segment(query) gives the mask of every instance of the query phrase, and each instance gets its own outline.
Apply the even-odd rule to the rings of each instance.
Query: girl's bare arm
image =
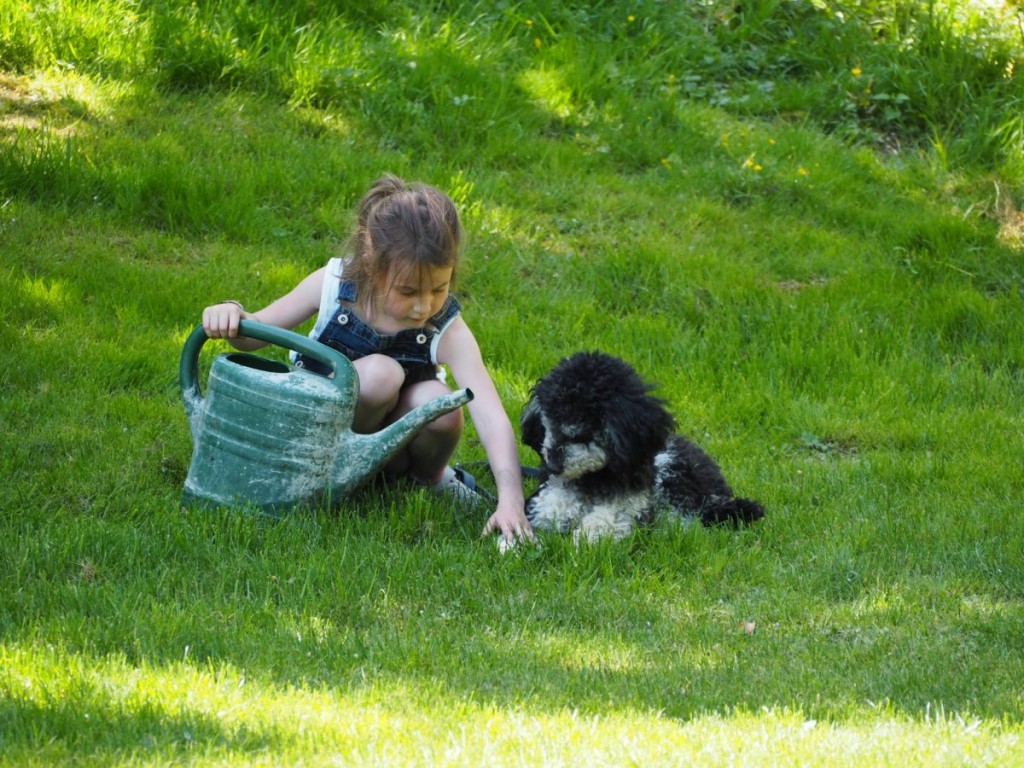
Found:
[[[496,482],[498,494],[498,506],[484,528],[484,534],[496,532],[511,540],[523,537],[533,538],[532,529],[525,516],[521,467],[515,433],[491,378],[485,367],[476,339],[462,318],[458,317],[445,332],[438,353],[439,362],[448,366],[458,386],[471,389],[474,396],[468,407],[479,437],[484,447]]]
[[[266,342],[238,336],[238,320],[250,320],[291,330],[315,314],[319,308],[325,268],[321,268],[307,276],[291,291],[257,312],[246,312],[239,305],[227,302],[210,306],[203,310],[203,326],[209,338],[224,338],[237,349],[247,351],[265,346]]]

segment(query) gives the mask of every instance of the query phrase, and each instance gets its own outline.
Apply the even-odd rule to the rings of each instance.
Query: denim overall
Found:
[[[321,303],[320,314],[310,337],[341,352],[354,361],[371,354],[383,354],[397,361],[407,373],[402,387],[437,378],[440,372],[436,358],[436,348],[442,333],[461,311],[461,305],[455,297],[450,295],[440,310],[428,320],[424,327],[404,330],[394,334],[380,334],[343,303],[356,301],[356,286],[351,280],[337,280],[338,289],[334,299],[328,304],[326,287]],[[318,361],[296,353],[293,359],[296,366],[323,375],[329,374],[330,369]]]

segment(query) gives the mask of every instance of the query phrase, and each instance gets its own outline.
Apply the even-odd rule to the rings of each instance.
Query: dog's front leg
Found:
[[[532,526],[540,530],[549,530],[564,534],[572,530],[587,511],[580,497],[569,484],[559,477],[550,477],[528,501],[526,507],[526,514]]]
[[[634,521],[621,513],[621,510],[609,505],[599,505],[581,519],[578,529],[574,533],[574,541],[578,546],[581,541],[594,542],[607,537],[617,540],[624,538],[632,531]]]
[[[574,533],[574,538],[577,544],[582,540],[592,542],[608,536],[618,541],[628,536],[633,530],[637,523],[646,519],[650,510],[652,501],[650,493],[634,493],[597,504],[581,519],[579,527]]]

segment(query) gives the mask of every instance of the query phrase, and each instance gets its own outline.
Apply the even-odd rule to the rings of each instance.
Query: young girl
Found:
[[[437,189],[387,175],[375,182],[359,205],[357,223],[350,242],[351,255],[347,260],[335,259],[302,280],[292,291],[257,312],[246,312],[239,302],[228,301],[205,308],[202,322],[209,338],[225,338],[238,350],[254,350],[265,343],[236,335],[240,318],[291,329],[317,314],[310,336],[351,358],[361,381],[353,429],[371,434],[424,402],[450,391],[439,377],[439,364],[448,367],[458,386],[471,389],[475,396],[468,406],[497,482],[498,504],[483,533],[498,532],[508,543],[533,535],[525,516],[519,456],[514,431],[483,362],[476,339],[460,314],[460,304],[450,292],[454,282],[462,231],[454,203]],[[450,493],[464,501],[483,502],[483,498],[464,485],[448,464],[462,433],[465,418],[458,409],[428,424],[385,468],[389,476],[406,475],[438,492]],[[295,364],[323,374],[327,370],[317,361],[297,355]]]

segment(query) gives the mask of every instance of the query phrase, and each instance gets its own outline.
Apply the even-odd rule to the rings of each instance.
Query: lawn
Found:
[[[0,765],[653,765],[1024,766],[1024,535],[1021,530],[1024,371],[1024,38],[1014,4],[773,2],[680,4],[444,3],[127,2],[74,0],[41,4],[0,1],[0,353],[0,639]],[[622,541],[580,546],[554,535],[505,556],[479,533],[485,520],[410,489],[370,487],[335,509],[307,509],[276,520],[238,510],[198,511],[180,505],[192,447],[177,377],[182,346],[207,304],[230,297],[260,307],[342,250],[358,197],[385,170],[438,185],[458,203],[469,238],[457,293],[514,422],[534,381],[568,353],[597,348],[625,358],[653,382],[685,431],[717,458],[737,492],[764,502],[767,518],[747,530],[711,530],[663,521]],[[487,483],[483,452],[471,425],[456,456]],[[225,345],[204,347],[203,370]]]

